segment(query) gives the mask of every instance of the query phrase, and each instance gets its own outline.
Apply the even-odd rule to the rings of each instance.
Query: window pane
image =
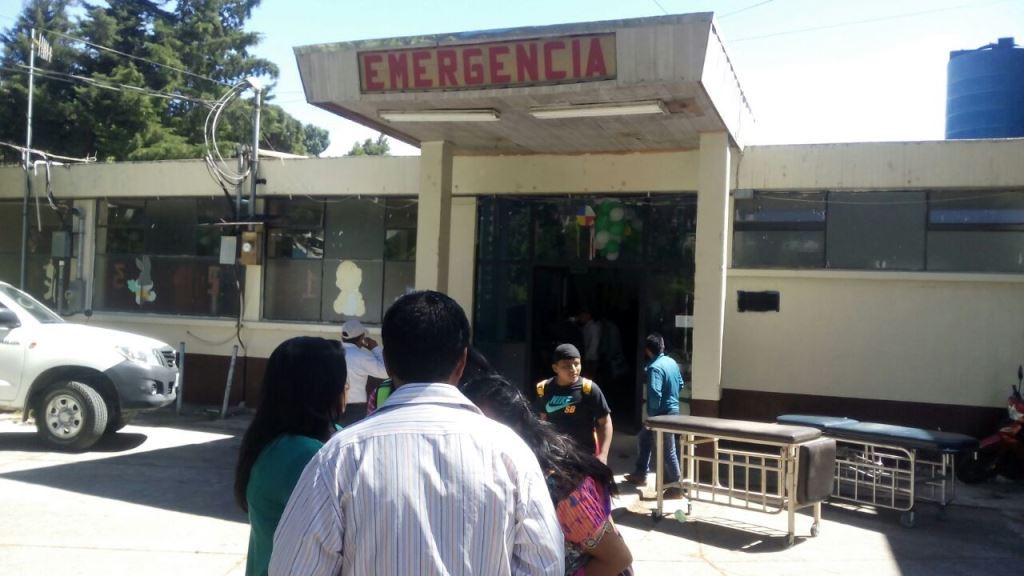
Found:
[[[824,266],[824,231],[738,231],[734,233],[733,268],[820,268]]]
[[[264,318],[279,320],[320,321],[322,273],[322,261],[310,260],[268,259],[265,266],[264,301]]]
[[[195,198],[175,198],[173,199],[149,200],[146,205],[145,253],[153,255],[196,255],[196,234],[197,216]]]
[[[98,253],[113,254],[141,254],[145,253],[145,247],[142,228],[107,228],[98,230],[98,235],[103,235],[105,230],[105,242],[99,242],[97,246]]]
[[[214,224],[232,221],[233,213],[233,207],[229,205],[226,198],[203,198],[197,200],[197,217],[198,217],[196,254],[200,256],[218,257],[220,248],[221,236],[237,235],[241,229],[233,226],[219,226]]]
[[[670,261],[679,263],[690,268],[694,267],[696,234],[696,196],[671,198],[655,198],[651,200],[647,219],[649,244],[648,260],[654,262]]]
[[[559,199],[557,200],[537,201],[534,209],[535,225],[534,239],[536,260],[564,260],[577,257],[581,252],[585,254],[589,248],[589,244],[581,247],[587,240],[578,236],[574,209],[568,200]]]
[[[414,261],[416,253],[416,229],[388,229],[385,234],[385,250],[384,257],[390,261]]]
[[[271,259],[278,258],[309,259],[319,259],[323,257],[323,248],[324,244],[323,233],[322,229],[272,229],[268,231],[267,252],[267,257]]]
[[[20,276],[20,254],[14,253],[0,252],[0,279],[15,286],[19,286]]]
[[[1024,225],[1024,192],[956,191],[954,192],[933,192],[929,197],[929,223],[935,225],[968,226],[988,226],[995,227],[1011,225]]]
[[[1024,232],[1004,231],[930,231],[928,235],[928,269],[936,271],[1024,273]]]
[[[289,199],[268,199],[267,204],[267,212],[270,217],[269,222],[272,227],[322,228],[323,224],[324,202],[320,200],[314,200],[306,198],[291,198]]]
[[[324,280],[322,294],[322,320],[326,322],[341,322],[346,319],[353,318],[372,323],[379,323],[381,319],[381,311],[383,284],[383,261],[324,260]]]
[[[481,198],[478,202],[478,258],[488,260],[515,260],[529,258],[530,226],[530,205],[527,201],[511,198]]]
[[[476,303],[474,316],[476,327],[475,338],[486,340],[501,342],[526,340],[526,326],[528,315],[527,304],[529,272],[527,266],[503,264],[479,264],[477,271]]]
[[[415,289],[415,262],[393,262],[389,261],[385,262],[383,308],[382,313],[386,312],[389,306],[396,300],[403,295],[408,292]]]
[[[786,223],[821,224],[825,222],[826,197],[824,193],[778,193],[756,192],[752,199],[739,199],[735,201],[736,223]]]
[[[924,268],[925,216],[925,192],[832,192],[829,196],[829,205],[827,235],[827,267],[841,269],[870,269],[920,270]]]
[[[385,206],[383,201],[378,199],[349,197],[328,202],[325,229],[325,238],[326,242],[325,257],[335,259],[358,259],[377,260],[382,258],[384,253],[384,228]]]
[[[99,212],[100,218],[99,225],[114,226],[145,226],[145,200],[139,199],[115,199],[106,201],[106,210],[102,209],[102,200]]]
[[[418,200],[414,199],[400,199],[390,198],[385,201],[386,211],[386,219],[385,221],[387,228],[406,228],[415,229],[417,226],[418,212]]]

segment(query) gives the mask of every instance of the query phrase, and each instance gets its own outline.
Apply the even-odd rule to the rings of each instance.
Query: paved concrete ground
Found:
[[[217,422],[195,411],[181,418],[167,412],[145,416],[86,455],[49,452],[34,438],[33,429],[8,415],[0,415],[0,574],[58,573],[66,575],[157,574],[242,575],[249,527],[232,500],[231,486],[239,439],[249,420],[244,415]],[[655,524],[648,515],[655,501],[642,499],[635,489],[623,485],[623,493],[616,501],[616,519],[636,559],[636,574],[737,575],[811,574],[932,575],[984,574],[988,576],[1020,574],[1024,565],[1024,485],[995,483],[961,490],[960,501],[971,506],[953,505],[941,516],[935,507],[921,505],[915,529],[901,528],[897,514],[826,506],[821,534],[816,538],[800,538],[792,548],[783,547],[786,516],[756,514],[700,503],[685,523],[668,517]],[[617,473],[629,470],[633,439],[621,434],[611,457]],[[808,535],[810,517],[798,517],[798,535]],[[665,511],[675,511],[671,500]]]

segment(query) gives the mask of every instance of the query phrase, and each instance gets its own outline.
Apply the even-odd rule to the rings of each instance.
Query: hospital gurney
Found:
[[[824,437],[818,428],[702,417],[673,415],[648,418],[645,425],[655,434],[657,509],[651,513],[656,520],[662,517],[665,488],[679,486],[687,498],[687,514],[692,513],[692,501],[708,502],[773,514],[786,511],[788,517],[787,546],[795,542],[795,516],[798,509],[812,506],[814,519],[810,531],[812,537],[820,531],[821,501],[830,494],[836,447],[833,440]],[[669,484],[664,482],[664,433],[678,434],[680,438],[680,481]]]
[[[832,498],[901,511],[900,523],[910,528],[915,522],[915,505],[918,500],[934,501],[943,508],[955,499],[955,458],[958,453],[975,450],[978,444],[975,438],[961,434],[876,423],[869,423],[843,418],[803,415],[784,415],[777,418],[779,423],[812,426],[818,428],[837,442],[837,455]]]

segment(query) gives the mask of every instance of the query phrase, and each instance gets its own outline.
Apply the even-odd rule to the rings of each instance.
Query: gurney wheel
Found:
[[[658,510],[654,509],[650,512],[652,520],[657,523],[661,521],[662,520],[662,516],[659,512]]]
[[[904,512],[900,515],[900,524],[907,528],[912,528],[915,523],[915,513],[912,509],[908,511]]]
[[[820,528],[818,523],[813,523],[810,530],[810,534],[813,538],[818,536],[820,532]]]
[[[790,534],[792,535],[787,535],[785,543],[785,547],[788,548],[792,547],[795,543],[795,535]]]

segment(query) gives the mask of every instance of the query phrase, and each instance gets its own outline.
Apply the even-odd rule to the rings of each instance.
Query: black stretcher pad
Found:
[[[823,431],[810,427],[705,417],[678,415],[666,415],[647,418],[646,425],[647,429],[658,430],[678,434],[696,434],[710,436],[725,436],[736,439],[791,444],[812,440],[821,436]]]
[[[844,440],[884,444],[910,449],[951,453],[977,450],[978,442],[975,438],[962,434],[885,424],[861,422],[849,418],[811,415],[782,415],[777,418],[778,422],[785,424],[796,424],[812,426],[821,430],[831,437]]]

